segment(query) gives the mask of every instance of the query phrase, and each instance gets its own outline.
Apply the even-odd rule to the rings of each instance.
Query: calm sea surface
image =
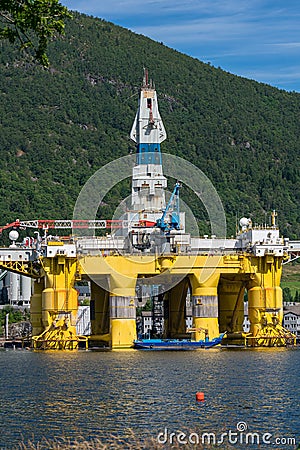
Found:
[[[300,349],[260,350],[223,350],[217,349],[183,352],[124,351],[120,352],[64,352],[0,351],[1,406],[0,435],[0,449],[10,449],[22,439],[26,441],[34,436],[34,440],[63,436],[71,438],[82,436],[86,439],[97,438],[104,439],[113,433],[125,437],[131,428],[141,439],[146,436],[156,437],[160,433],[161,442],[169,438],[170,433],[187,432],[187,437],[192,440],[206,432],[214,434],[219,441],[223,432],[238,432],[239,439],[243,440],[242,431],[257,433],[261,444],[250,448],[273,448],[284,449],[297,448],[300,436]],[[205,393],[205,403],[196,403],[195,395],[198,390]],[[239,442],[232,448],[247,449],[247,444]],[[265,445],[261,443],[262,437],[265,433],[267,441]],[[290,438],[295,438],[296,446],[291,444]]]

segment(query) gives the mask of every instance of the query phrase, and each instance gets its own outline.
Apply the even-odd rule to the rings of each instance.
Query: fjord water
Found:
[[[0,449],[10,449],[21,440],[64,437],[73,439],[80,436],[86,439],[99,438],[103,439],[112,434],[123,436],[130,435],[130,429],[141,439],[148,436],[156,438],[160,432],[162,442],[165,436],[178,431],[201,434],[205,432],[213,433],[218,437],[227,430],[237,431],[237,425],[242,423],[252,432],[271,434],[272,445],[262,446],[258,448],[296,448],[283,440],[274,447],[274,438],[294,438],[299,443],[300,430],[299,409],[300,385],[299,381],[300,348],[294,349],[231,350],[219,349],[178,352],[125,351],[115,352],[37,352],[22,350],[0,351],[1,404]],[[197,403],[194,398],[197,391],[205,392],[205,403]],[[235,444],[234,448],[248,448],[243,444]]]

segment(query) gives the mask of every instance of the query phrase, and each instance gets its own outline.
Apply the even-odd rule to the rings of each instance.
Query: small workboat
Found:
[[[151,350],[187,350],[206,349],[211,348],[220,344],[225,334],[224,332],[217,337],[210,340],[208,339],[198,341],[194,341],[187,339],[138,339],[134,341],[134,349]]]

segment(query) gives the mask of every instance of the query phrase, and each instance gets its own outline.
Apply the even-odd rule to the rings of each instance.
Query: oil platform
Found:
[[[272,213],[271,225],[253,226],[250,219],[242,218],[236,238],[228,239],[224,236],[193,236],[185,230],[185,214],[180,209],[179,199],[181,183],[176,181],[168,201],[166,199],[167,179],[164,175],[161,145],[167,136],[159,111],[156,91],[146,71],[140,92],[138,108],[130,136],[136,144],[136,153],[132,173],[132,192],[127,209],[117,219],[103,220],[90,219],[16,221],[3,227],[0,231],[8,230],[12,245],[0,249],[0,268],[34,278],[34,292],[31,298],[32,347],[38,349],[77,349],[81,340],[88,346],[87,337],[76,335],[78,300],[74,285],[77,280],[89,280],[91,284],[91,324],[92,334],[88,339],[95,344],[105,344],[112,349],[131,348],[136,337],[136,309],[139,305],[139,292],[144,289],[152,295],[156,310],[164,310],[164,338],[185,338],[187,334],[185,318],[186,298],[189,291],[192,303],[193,326],[191,330],[192,340],[199,341],[207,334],[212,339],[227,331],[227,342],[238,343],[244,342],[251,346],[284,346],[296,337],[282,327],[283,307],[280,283],[283,262],[300,253],[300,241],[291,242],[281,237],[276,222],[276,212]],[[248,294],[248,311],[250,323],[250,333],[243,333],[244,307],[244,293]],[[18,243],[18,229],[35,228],[35,238],[29,237]],[[71,229],[72,235],[69,239],[48,235],[51,229]],[[96,229],[111,228],[112,232],[104,237],[96,236]],[[80,235],[77,230],[89,230],[91,235]]]

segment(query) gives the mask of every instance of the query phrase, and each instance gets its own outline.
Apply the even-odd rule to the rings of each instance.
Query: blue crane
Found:
[[[179,198],[179,190],[181,186],[180,182],[176,182],[175,186],[172,193],[168,203],[163,213],[161,218],[157,219],[156,223],[156,227],[160,228],[163,232],[168,233],[172,230],[180,230],[180,221]],[[169,222],[165,221],[167,215],[172,205],[173,205],[170,220]]]

